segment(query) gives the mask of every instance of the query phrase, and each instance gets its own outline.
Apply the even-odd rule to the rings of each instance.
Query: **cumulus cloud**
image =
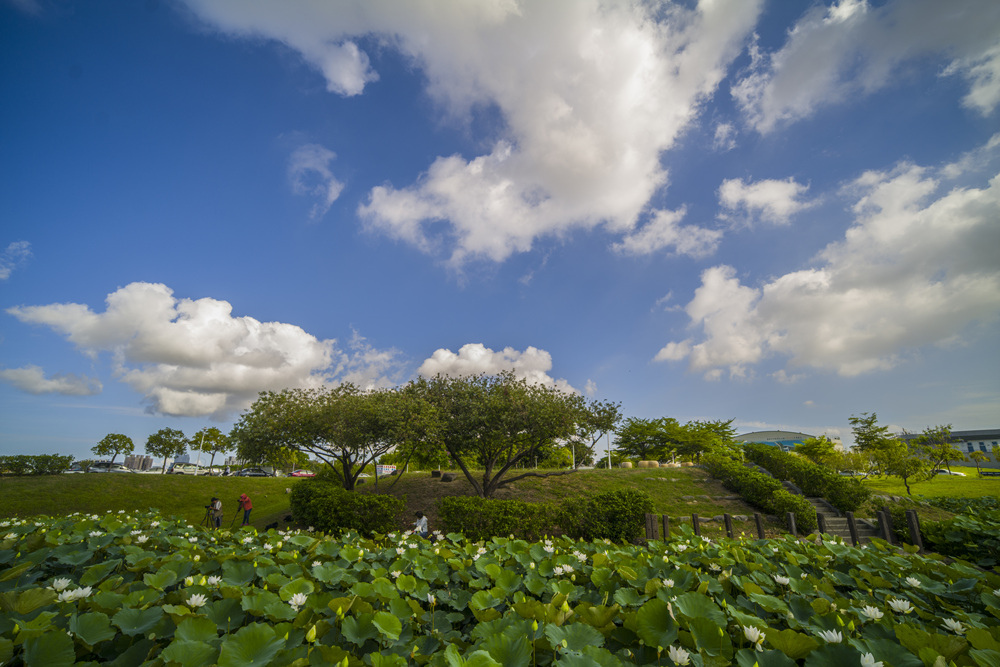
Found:
[[[469,118],[479,108],[497,109],[502,119],[495,144],[478,156],[440,155],[413,184],[380,184],[358,209],[368,229],[409,243],[423,251],[445,257],[456,267],[475,258],[501,262],[513,253],[527,251],[539,237],[555,237],[603,225],[614,234],[632,231],[653,194],[668,181],[659,158],[697,114],[699,105],[715,90],[757,19],[762,3],[758,0],[724,0],[701,3],[692,8],[680,3],[607,3],[596,0],[555,0],[548,2],[401,3],[391,0],[296,4],[294,13],[281,4],[227,0],[186,0],[189,7],[204,21],[225,33],[276,39],[293,49],[326,76],[330,89],[357,95],[375,75],[369,60],[357,48],[359,36],[374,37],[383,48],[395,48],[423,72],[429,94],[450,118]],[[345,65],[330,68],[331,49]]]
[[[737,146],[736,139],[736,129],[732,123],[720,123],[716,125],[713,142],[713,149],[721,152],[725,152],[733,149]]]
[[[851,198],[854,222],[841,241],[830,244],[817,255],[814,267],[788,273],[757,287],[744,285],[730,266],[709,267],[702,275],[702,283],[686,308],[692,326],[702,330],[700,341],[688,340],[668,344],[657,354],[657,360],[689,359],[691,368],[717,378],[723,368],[738,376],[770,354],[786,356],[793,366],[831,370],[846,376],[887,369],[899,364],[906,352],[923,346],[957,341],[971,323],[991,321],[1000,314],[1000,270],[994,250],[1000,246],[1000,227],[995,218],[1000,206],[1000,173],[979,182],[983,187],[945,187],[944,174],[954,175],[956,164],[937,171],[903,162],[890,171],[868,171],[844,189],[843,194]]]
[[[807,11],[789,32],[786,44],[774,54],[761,54],[748,73],[735,84],[731,92],[747,116],[748,122],[760,132],[768,132],[781,123],[794,121],[808,116],[821,106],[838,103],[892,85],[905,62],[930,56],[942,57],[947,64],[941,74],[963,76],[969,83],[969,92],[962,102],[983,115],[991,114],[1000,102],[1000,6],[992,0],[972,0],[958,4],[935,0],[892,0],[879,7],[871,7],[866,0],[840,0],[827,7],[818,5]]]
[[[0,280],[7,280],[15,269],[24,263],[31,255],[30,243],[26,241],[18,241],[9,244],[0,255]]]
[[[166,285],[136,282],[128,285],[107,296],[105,312],[94,312],[87,305],[73,303],[12,307],[6,311],[26,323],[45,325],[62,334],[82,351],[96,359],[100,353],[110,353],[115,375],[144,397],[151,411],[171,415],[224,417],[248,406],[260,391],[319,385],[349,378],[368,388],[384,383],[379,372],[388,370],[393,352],[379,353],[356,339],[349,351],[339,350],[334,340],[320,340],[295,325],[276,322],[262,322],[247,316],[233,317],[230,303],[210,298],[178,299]]]
[[[524,379],[528,382],[579,394],[565,379],[556,380],[548,374],[552,367],[552,359],[549,352],[530,346],[522,352],[507,346],[501,351],[495,351],[479,343],[462,345],[457,354],[444,348],[435,351],[432,356],[424,361],[418,370],[418,374],[428,378],[436,375],[453,376],[465,376],[481,374],[495,374],[501,371],[512,371],[516,377]]]
[[[6,369],[0,369],[0,379],[28,393],[35,394],[42,394],[53,393],[66,395],[83,396],[95,395],[102,391],[102,384],[98,379],[72,374],[57,374],[46,378],[43,369],[35,365],[29,365],[20,368]]]
[[[310,210],[310,220],[317,220],[323,217],[342,192],[344,185],[336,179],[330,169],[330,164],[336,157],[335,153],[318,144],[307,144],[296,149],[290,157],[288,165],[288,175],[295,194],[309,196],[317,200]]]
[[[673,253],[698,258],[709,256],[715,252],[723,235],[721,231],[689,225],[679,225],[686,213],[686,209],[682,208],[676,211],[664,210],[655,211],[650,220],[637,230],[626,235],[621,242],[613,244],[613,249],[620,253],[632,255],[647,255],[666,248],[671,249]]]
[[[798,183],[791,178],[783,180],[763,180],[755,182],[745,182],[741,179],[726,179],[721,185],[718,191],[720,205],[729,212],[719,214],[719,218],[733,222],[741,221],[745,224],[751,225],[758,221],[781,225],[787,224],[793,215],[814,205],[802,199],[809,187]]]

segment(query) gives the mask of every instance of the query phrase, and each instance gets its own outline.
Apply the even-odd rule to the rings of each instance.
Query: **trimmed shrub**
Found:
[[[515,500],[486,499],[476,496],[447,496],[438,500],[438,515],[442,530],[446,532],[460,532],[473,541],[487,540],[495,536],[513,535],[518,538],[533,541],[546,534],[552,534],[557,526],[559,513],[555,507],[546,503],[531,503]]]
[[[398,528],[405,505],[404,500],[387,495],[365,494],[346,491],[337,485],[311,479],[293,485],[290,501],[293,517],[300,525],[313,527],[324,532],[333,533],[351,529],[363,535],[370,535],[376,533],[385,534]]]
[[[824,498],[840,511],[856,511],[870,498],[871,492],[860,480],[842,476],[831,470],[799,456],[770,445],[755,443],[744,446],[746,459],[764,468],[777,478],[790,481],[800,488],[805,495]]]
[[[68,470],[73,460],[73,456],[55,455],[18,455],[0,456],[0,474],[11,476],[59,474]]]
[[[564,533],[575,538],[588,540],[599,539],[609,539],[616,542],[632,542],[642,536],[645,526],[645,514],[653,512],[653,501],[645,491],[630,489],[623,489],[599,494],[586,499],[570,500],[563,503],[562,509],[561,522]]]
[[[737,493],[747,502],[765,512],[783,517],[789,511],[795,513],[797,529],[808,532],[815,530],[817,526],[816,510],[804,497],[792,495],[785,490],[779,481],[721,454],[709,453],[702,456],[702,464],[711,475],[721,481],[725,487]]]

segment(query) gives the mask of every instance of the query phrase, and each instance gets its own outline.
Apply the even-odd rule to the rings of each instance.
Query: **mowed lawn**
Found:
[[[1000,477],[977,477],[974,467],[966,476],[948,475],[938,475],[928,480],[910,484],[913,497],[922,496],[929,498],[936,497],[965,497],[970,498],[986,496],[1000,497]],[[900,478],[888,477],[884,478],[865,480],[865,485],[872,489],[875,493],[907,497],[906,489]]]

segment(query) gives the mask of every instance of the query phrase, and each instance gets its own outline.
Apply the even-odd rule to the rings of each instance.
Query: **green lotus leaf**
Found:
[[[372,621],[374,625],[378,630],[380,634],[394,641],[398,639],[402,629],[402,624],[399,618],[388,612],[380,611],[375,614]]]
[[[93,612],[70,616],[68,627],[71,633],[88,645],[93,646],[102,641],[108,640],[117,636],[117,631],[112,628],[110,620],[106,614],[98,612]]]
[[[607,581],[613,576],[613,570],[605,567],[597,567],[595,563],[594,571],[591,574],[591,580],[594,585],[599,587]]]
[[[0,637],[0,664],[4,665],[9,664],[13,656],[13,641],[6,638]]]
[[[1000,651],[1000,640],[996,637],[988,630],[984,628],[969,628],[966,633],[966,637],[970,645],[977,649],[983,649],[996,651]],[[1000,628],[995,628],[996,634],[1000,635]]]
[[[345,617],[342,625],[341,630],[345,638],[349,641],[360,646],[370,639],[376,639],[378,636],[378,631],[373,622],[374,614],[357,614],[359,615]]]
[[[514,636],[505,633],[503,634],[495,634],[489,637],[483,642],[482,647],[491,657],[506,667],[528,667],[531,662],[531,644],[524,635]]]
[[[285,645],[284,639],[276,636],[275,630],[268,624],[254,623],[239,630],[234,634],[226,636],[222,643],[218,663],[219,667],[262,667],[268,664]]]
[[[256,569],[253,562],[240,560],[228,560],[222,564],[222,576],[225,583],[236,586],[246,586],[253,582],[257,575]]]
[[[597,628],[602,628],[612,623],[618,615],[621,608],[616,604],[610,607],[600,606],[594,606],[586,603],[578,607],[576,611],[581,617],[583,621]]]
[[[900,643],[912,652],[919,655],[922,648],[928,648],[943,656],[946,661],[951,661],[968,648],[968,641],[963,637],[949,634],[929,633],[909,623],[900,623],[895,626],[895,634]]]
[[[737,664],[741,667],[794,667],[797,663],[789,658],[783,653],[777,650],[770,650],[759,652],[752,649],[742,649],[736,653]]]
[[[50,589],[36,588],[30,588],[21,592],[11,591],[0,593],[0,610],[7,612],[13,612],[24,616],[41,607],[54,603],[58,595]]]
[[[614,601],[624,608],[636,607],[642,604],[646,601],[646,597],[631,587],[617,589],[614,594]]]
[[[838,643],[824,645],[811,652],[805,661],[805,667],[843,667],[847,665],[860,664],[862,654],[850,645]]]
[[[232,628],[237,628],[243,625],[246,615],[242,608],[242,598],[224,598],[226,599],[217,600],[207,605],[200,610],[202,614],[208,618],[220,629],[227,632]]]
[[[802,659],[819,646],[820,642],[814,638],[791,629],[777,630],[771,629],[766,632],[766,641],[779,651],[793,660]]]
[[[1,573],[0,574],[0,582],[7,581],[20,577],[33,567],[36,565],[30,561],[25,561]]]
[[[132,608],[126,608],[121,610],[112,617],[112,622],[126,634],[132,636],[145,633],[153,627],[163,617],[164,611],[161,607],[151,607],[144,610]]]
[[[200,616],[188,616],[178,623],[177,628],[174,635],[176,639],[197,642],[204,642],[218,638],[218,627],[214,621],[206,617]]]
[[[205,667],[215,664],[216,660],[219,655],[219,649],[201,641],[179,639],[175,639],[159,656],[164,660],[177,663],[186,667]]]
[[[152,573],[145,573],[143,576],[143,582],[148,586],[157,590],[162,591],[168,587],[174,585],[178,580],[177,574],[173,569],[164,568]]]
[[[407,663],[406,659],[399,655],[391,654],[372,654],[371,657],[373,667],[406,667]]]
[[[385,577],[377,577],[372,582],[372,588],[375,594],[380,598],[385,599],[389,599],[398,597],[399,593],[395,585]]]
[[[531,571],[523,580],[524,588],[536,596],[540,596],[547,588],[547,580]]]
[[[502,667],[502,664],[493,659],[488,652],[481,650],[475,651],[463,657],[455,644],[451,644],[445,652],[445,658],[449,667]]]
[[[492,608],[501,603],[503,600],[497,598],[489,591],[479,591],[473,595],[468,605],[474,610],[483,610]]]
[[[636,631],[640,638],[649,646],[655,647],[659,646],[668,647],[676,641],[678,634],[678,628],[669,611],[667,603],[657,598],[655,598],[643,604],[636,614]]]
[[[280,588],[279,593],[280,598],[286,601],[296,594],[300,594],[311,595],[315,590],[315,586],[312,581],[300,577],[289,582]]]
[[[773,596],[757,593],[747,595],[751,600],[765,610],[769,612],[782,614],[783,615],[789,613],[787,604],[782,600]]]
[[[547,625],[545,629],[545,634],[552,646],[561,645],[572,651],[582,651],[588,646],[602,646],[604,642],[604,636],[592,626],[581,623],[571,623],[563,626]]]
[[[733,649],[731,639],[724,629],[725,625],[720,626],[713,620],[707,617],[697,617],[688,619],[687,628],[691,633],[699,652],[712,656],[721,656],[728,659],[732,656]]]
[[[290,582],[290,578],[279,572],[274,572],[266,576],[265,580],[269,589],[280,589]]]
[[[91,560],[93,556],[93,552],[84,544],[68,544],[57,547],[52,550],[52,554],[61,564],[73,566],[79,566]]]
[[[674,608],[689,619],[701,617],[708,618],[717,626],[726,627],[727,621],[725,613],[707,596],[692,592],[688,592],[677,597],[674,603]]]
[[[396,578],[396,587],[400,590],[406,592],[411,593],[416,589],[417,581],[412,575],[404,574]]]
[[[59,630],[45,633],[41,635],[29,637],[24,643],[24,663],[26,667],[59,667],[71,665],[75,662],[75,652],[73,639],[63,631]]]

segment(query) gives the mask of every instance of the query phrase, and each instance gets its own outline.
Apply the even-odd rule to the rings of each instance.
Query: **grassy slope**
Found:
[[[219,496],[224,502],[224,527],[233,520],[239,493],[247,492],[254,501],[253,524],[259,529],[277,520],[281,526],[290,510],[286,490],[302,480],[287,478],[194,477],[167,475],[88,474],[42,477],[0,478],[0,518],[67,514],[77,511],[97,514],[154,507],[166,515],[182,516],[195,523],[204,519],[204,507],[212,496]],[[595,470],[545,478],[526,478],[500,490],[497,498],[557,502],[566,497],[591,495],[627,486],[644,490],[653,498],[655,513],[670,516],[676,528],[681,518],[696,513],[703,519],[725,513],[752,516],[754,510],[698,468],[665,469]],[[408,527],[417,509],[427,513],[432,528],[437,526],[436,499],[446,495],[473,495],[471,486],[460,473],[456,481],[445,483],[425,472],[411,472],[399,478],[392,477],[380,479],[378,491],[406,497],[406,509],[400,527]],[[914,493],[929,496],[979,496],[1000,494],[1000,480],[985,478],[938,477],[914,486]],[[901,483],[893,479],[866,482],[878,493],[906,495]],[[721,522],[703,525],[705,535],[720,535],[722,530]],[[734,523],[735,532],[754,530],[752,521]],[[779,534],[784,526],[773,524],[766,526],[768,533]],[[370,493],[375,491],[372,478],[359,491]]]

